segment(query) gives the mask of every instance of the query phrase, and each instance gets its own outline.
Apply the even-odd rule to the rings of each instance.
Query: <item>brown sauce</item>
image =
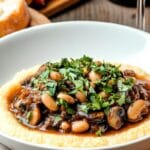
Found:
[[[22,124],[23,127],[28,129],[28,130],[32,132],[33,131],[38,131],[38,132],[43,134],[44,133],[52,134],[63,135],[65,134],[66,135],[80,136],[85,137],[98,137],[93,133],[88,133],[90,132],[84,133],[79,133],[81,134],[73,133],[62,133],[58,131],[53,129],[45,130],[41,130],[37,127],[31,126],[28,124],[29,125]],[[145,116],[145,118],[142,118],[144,119],[136,123],[131,123],[127,122],[121,129],[117,130],[110,129],[105,133],[101,136],[111,136],[117,133],[119,133],[117,134],[125,132],[133,128],[135,128],[139,126],[150,119],[150,115],[146,115],[148,116]],[[14,118],[18,121],[15,116]]]
[[[46,87],[42,86],[44,84],[39,84],[39,91],[32,90],[32,86],[30,87],[28,83],[30,78],[25,80],[22,87],[23,92],[17,95],[9,102],[9,110],[15,114],[14,116],[17,121],[21,123],[24,128],[28,128],[30,132],[31,131],[38,131],[42,133],[56,134],[63,135],[91,136],[98,136],[96,132],[100,130],[100,136],[103,129],[102,135],[107,136],[112,135],[117,133],[121,133],[136,127],[139,126],[150,118],[150,102],[149,104],[150,96],[150,81],[146,81],[145,79],[137,78],[136,79],[137,82],[132,86],[132,91],[130,88],[126,93],[128,96],[125,98],[130,98],[130,102],[124,103],[123,104],[115,103],[108,105],[109,111],[105,112],[104,107],[101,105],[99,109],[94,109],[88,112],[81,111],[78,107],[81,102],[79,104],[79,99],[74,94],[72,98],[73,98],[74,102],[70,104],[70,109],[74,112],[70,115],[67,111],[67,108],[69,105],[66,101],[67,107],[61,103],[56,103],[55,99],[54,102],[59,107],[55,110],[51,109],[46,104],[45,106],[45,101],[47,101],[47,94],[44,95],[46,97],[44,102],[42,98],[43,95],[40,93]],[[74,134],[73,127],[73,123],[83,120],[88,124],[88,128],[86,128],[86,132],[82,131],[78,134]],[[129,107],[133,108],[132,104],[138,101],[140,102],[135,106],[142,107],[139,104],[143,104],[143,108],[137,116],[137,118],[133,118],[135,113],[130,113],[131,118],[128,114]],[[33,109],[36,110],[37,107],[41,119],[37,119],[36,123],[32,124],[31,121]],[[60,124],[64,121],[69,123],[69,130],[63,129],[63,132]],[[128,70],[127,75],[135,77],[136,75],[133,70]],[[72,89],[72,81],[66,83],[68,90]],[[61,118],[56,125],[54,125],[55,119],[54,119],[57,115]],[[98,94],[101,90],[94,87],[96,91],[94,96]],[[53,101],[53,97],[48,95],[49,101]],[[120,87],[116,84],[115,84],[115,89]],[[29,120],[27,113],[31,114]],[[100,112],[103,114],[96,117]],[[57,97],[54,95],[56,99],[60,93],[57,93]],[[125,76],[121,76],[122,79],[127,79],[123,77]],[[42,128],[44,124],[47,127]],[[104,99],[104,103],[108,97]],[[65,114],[60,114],[65,111]],[[107,129],[105,131],[105,124]],[[124,80],[121,81],[122,85]],[[89,93],[91,92],[86,89]],[[81,114],[80,111],[83,113],[85,114]],[[86,96],[91,96],[90,94]],[[58,98],[63,100],[63,98]],[[93,116],[90,118],[89,116]],[[138,120],[143,119],[140,121]],[[112,88],[113,90],[113,85]]]

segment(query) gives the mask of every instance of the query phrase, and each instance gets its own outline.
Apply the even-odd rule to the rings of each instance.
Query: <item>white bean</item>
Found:
[[[60,80],[63,78],[61,74],[59,72],[53,71],[50,73],[50,78],[53,80],[59,81]]]
[[[142,115],[147,114],[149,110],[148,108],[149,106],[148,101],[147,101],[140,99],[138,100],[137,100],[129,106],[128,111],[127,109],[127,114],[129,121],[134,122],[141,120],[143,118]]]
[[[63,121],[60,126],[61,129],[65,130],[69,130],[71,127],[71,126],[67,121]]]
[[[85,120],[81,120],[72,122],[72,132],[77,133],[81,133],[87,131],[89,128],[89,123],[84,119]]]
[[[80,91],[78,91],[75,96],[76,96],[76,97],[81,103],[87,101],[87,99],[84,93]]]
[[[41,117],[41,113],[39,107],[35,106],[32,111],[31,118],[29,123],[32,125],[36,125],[39,121]]]
[[[45,106],[46,107],[50,110],[53,111],[57,111],[58,109],[57,105],[54,99],[53,100],[53,96],[52,98],[49,94],[45,93],[46,94],[43,94],[41,98],[42,102]]]
[[[65,93],[62,92],[58,94],[57,97],[58,98],[62,99],[71,104],[75,103],[75,101],[73,97]]]
[[[88,74],[90,80],[93,82],[95,82],[101,79],[101,75],[100,74],[93,71],[89,72],[89,76]]]

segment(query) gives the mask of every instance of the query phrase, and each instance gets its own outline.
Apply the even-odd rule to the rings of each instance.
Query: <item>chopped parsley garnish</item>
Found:
[[[27,111],[26,118],[28,122],[29,122],[32,116],[32,112],[30,110],[28,113]]]
[[[56,124],[62,120],[61,116],[59,115],[55,115],[54,120],[54,124]]]
[[[95,132],[96,136],[102,136],[102,130],[100,128],[97,132],[96,130],[96,134]]]
[[[119,79],[117,83],[118,89],[118,90],[122,92],[127,92],[125,91],[131,90],[132,86],[133,88],[134,82],[133,78],[129,78],[125,79],[126,78],[122,78],[120,79]]]
[[[27,93],[22,96],[33,103],[38,103],[39,114],[40,113],[44,115],[39,117],[36,123],[41,123],[39,119],[44,118],[46,123],[48,122],[47,128],[53,127],[58,129],[61,123],[66,123],[66,128],[70,128],[70,129],[66,130],[67,132],[71,130],[71,126],[72,121],[81,120],[85,119],[88,124],[92,126],[87,130],[90,130],[96,134],[97,136],[101,136],[105,131],[105,127],[108,127],[108,116],[111,111],[112,107],[117,106],[119,110],[123,110],[126,112],[127,108],[133,101],[134,93],[137,90],[133,91],[135,87],[135,81],[133,77],[125,76],[124,72],[120,71],[120,65],[115,65],[110,63],[104,62],[95,61],[91,58],[85,55],[78,59],[70,59],[64,58],[59,62],[54,63],[48,62],[40,67],[38,71],[29,81],[24,83],[23,87],[28,89],[32,93]],[[32,112],[26,103],[19,106],[21,110],[25,120],[29,123],[32,116]],[[44,102],[42,96],[46,93],[48,97]],[[55,109],[50,108],[50,104],[54,105]],[[120,113],[118,109],[118,115],[120,115],[121,111]],[[114,126],[109,125],[110,128]],[[38,92],[38,95],[34,94]],[[100,117],[100,112],[102,114]],[[23,118],[22,116],[20,120]]]
[[[65,58],[60,61],[61,62],[53,63],[49,62],[44,65],[46,65],[45,70],[41,72],[38,76],[32,78],[32,80],[31,80],[33,88],[37,89],[40,91],[44,91],[48,92],[51,96],[55,96],[60,91],[64,91],[74,96],[75,95],[77,91],[81,91],[85,93],[85,94],[88,98],[88,102],[84,104],[80,104],[82,109],[86,112],[93,110],[91,111],[100,110],[109,107],[115,104],[117,104],[121,106],[128,102],[132,100],[130,98],[126,96],[128,91],[131,90],[134,84],[134,80],[131,78],[125,78],[122,73],[119,69],[120,66],[116,66],[112,64],[103,62],[99,65],[95,62],[94,62],[92,58],[89,57],[84,55],[82,58],[78,59],[69,59]],[[101,75],[101,80],[97,81],[95,84],[95,88],[91,86],[90,87],[90,82],[83,72],[83,68],[85,68],[89,71],[93,70]],[[53,70],[58,72],[63,76],[62,80],[56,82],[56,81],[50,79],[49,76],[51,71],[53,71]],[[104,91],[104,92],[109,94],[108,98],[102,99],[97,92],[101,92],[99,91]],[[69,106],[64,101],[59,105],[65,105],[66,109]],[[72,85],[65,84],[68,80]],[[73,112],[70,108],[68,112]]]
[[[95,62],[94,62],[92,58],[89,57],[84,55],[82,58],[78,59],[69,59],[65,58],[60,61],[61,62],[53,63],[49,62],[44,65],[46,65],[45,70],[41,72],[38,76],[32,78],[32,80],[31,80],[33,88],[37,89],[40,91],[45,91],[49,93],[50,95],[55,97],[59,91],[64,91],[70,94],[74,97],[77,92],[78,91],[82,91],[88,97],[88,101],[86,103],[82,104],[78,104],[81,110],[87,113],[90,111],[102,110],[115,104],[122,106],[126,103],[130,103],[128,102],[132,100],[130,98],[126,96],[128,91],[131,90],[134,84],[134,80],[131,78],[125,78],[122,73],[119,69],[120,66],[118,66],[108,63],[103,62],[99,65]],[[101,79],[96,82],[94,87],[93,88],[90,84],[90,80],[85,75],[82,68],[86,68],[86,70],[91,71],[93,70],[101,75]],[[52,70],[59,72],[63,77],[62,79],[56,82],[57,81],[51,80],[49,77]],[[67,102],[63,100],[59,100],[58,103],[60,105],[64,105],[67,110],[69,114],[73,114],[75,112],[69,106]],[[108,93],[108,97],[103,99],[101,96],[99,96],[98,92],[102,92],[100,91],[104,91],[107,95]],[[70,81],[70,86],[66,83]]]
[[[64,106],[66,109],[67,113],[71,115],[75,113],[75,112],[69,105],[66,101],[62,99],[58,99],[57,104],[61,106]]]
[[[56,91],[57,83],[56,81],[52,80],[51,80],[45,84],[46,87],[51,96],[54,96]]]

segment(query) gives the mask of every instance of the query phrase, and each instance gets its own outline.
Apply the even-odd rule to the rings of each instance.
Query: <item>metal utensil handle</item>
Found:
[[[140,30],[145,30],[145,6],[146,0],[137,0],[137,15],[136,13],[137,17],[136,15],[137,20],[136,18],[136,24],[137,28],[142,29]]]

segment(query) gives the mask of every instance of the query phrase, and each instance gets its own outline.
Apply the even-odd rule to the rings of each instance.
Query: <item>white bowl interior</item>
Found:
[[[130,28],[117,25],[111,24],[92,22],[78,22],[74,23],[60,23],[49,25],[42,26],[31,29],[28,29],[28,31],[22,31],[11,35],[5,38],[0,40],[0,66],[1,70],[0,79],[0,84],[1,84],[12,78],[12,75],[21,70],[46,61],[50,60],[55,61],[61,58],[68,57],[80,57],[85,54],[95,58],[108,61],[127,62],[137,62],[137,56],[147,49],[147,45],[150,45],[150,43],[147,39],[147,37],[145,33]]]
[[[28,68],[37,64],[43,63],[49,60],[54,61],[58,60],[65,57],[80,57],[84,54],[101,60],[129,63],[139,66],[141,66],[145,69],[150,72],[149,48],[150,46],[150,38],[149,34],[143,32],[138,30],[123,26],[112,24],[93,22],[72,22],[68,23],[59,23],[41,26],[32,28],[15,33],[0,39],[0,71],[1,69],[0,78],[0,85],[9,80],[10,80],[15,73],[23,69]],[[7,143],[7,140],[4,141]]]

